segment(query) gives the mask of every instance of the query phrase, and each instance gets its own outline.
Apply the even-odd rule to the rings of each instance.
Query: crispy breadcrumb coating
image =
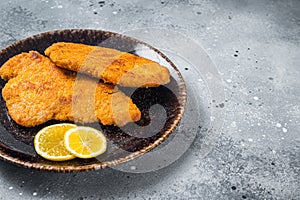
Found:
[[[74,121],[82,123],[88,123],[98,121],[105,125],[113,125],[123,126],[129,122],[138,121],[141,116],[140,110],[136,106],[131,99],[112,85],[103,83],[86,76],[80,76],[78,77],[76,73],[56,67],[48,58],[35,51],[31,51],[28,53],[22,53],[11,58],[0,68],[0,76],[4,79],[9,79],[2,91],[2,95],[6,103],[9,114],[14,121],[23,126],[30,127],[38,125],[52,119],[65,121],[66,120]]]
[[[57,66],[73,71],[87,74],[101,79],[105,82],[116,84],[126,87],[153,87],[169,83],[170,81],[170,74],[167,68],[155,62],[148,59],[131,54],[132,53],[123,52],[113,49],[96,46],[65,42],[59,42],[53,44],[45,50],[45,55],[49,57]]]

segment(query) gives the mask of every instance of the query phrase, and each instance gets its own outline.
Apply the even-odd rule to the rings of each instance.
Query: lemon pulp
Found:
[[[64,143],[67,150],[77,157],[82,158],[90,158],[95,157],[102,154],[106,151],[107,147],[107,143],[106,138],[102,132],[96,129],[89,127],[81,126],[79,127],[73,128],[69,130],[65,133],[64,139]]]
[[[34,146],[37,153],[44,158],[49,160],[58,161],[64,161],[69,160],[75,158],[75,156],[68,151],[65,147],[64,143],[64,139],[65,133],[69,130],[77,127],[76,125],[67,123],[64,123],[60,124],[56,124],[48,126],[40,130],[37,134],[34,139]]]

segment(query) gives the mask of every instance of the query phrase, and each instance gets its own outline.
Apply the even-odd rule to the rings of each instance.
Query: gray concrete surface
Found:
[[[168,167],[156,171],[143,174],[126,173],[111,169],[90,172],[59,174],[32,170],[19,167],[0,161],[0,199],[34,199],[38,198],[49,199],[296,199],[300,199],[300,109],[299,105],[300,83],[300,1],[294,0],[281,1],[269,0],[230,0],[226,1],[216,0],[155,0],[107,1],[103,2],[92,0],[59,0],[55,1],[47,0],[38,1],[12,0],[7,1],[1,0],[0,5],[0,47],[2,48],[15,41],[45,31],[70,28],[87,28],[108,30],[120,33],[138,28],[155,27],[178,31],[198,42],[206,51],[218,69],[224,82],[226,98],[225,106],[226,114],[223,129],[213,150],[203,159],[197,154],[201,149],[201,138],[197,137],[187,152],[178,160]]]

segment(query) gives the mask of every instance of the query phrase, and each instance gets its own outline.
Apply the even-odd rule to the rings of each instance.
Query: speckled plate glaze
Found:
[[[8,114],[5,102],[1,95],[0,104],[0,116],[1,120],[0,133],[0,156],[2,159],[21,166],[42,170],[62,172],[83,171],[100,169],[128,161],[149,151],[161,144],[172,132],[176,127],[183,115],[186,102],[186,91],[184,82],[180,73],[171,61],[163,54],[153,47],[143,42],[133,38],[116,33],[98,30],[74,29],[70,30],[60,30],[38,34],[20,41],[14,43],[0,51],[0,66],[10,58],[22,52],[27,52],[31,50],[36,50],[43,54],[45,49],[53,43],[61,41],[72,42],[108,47],[128,52],[157,61],[166,66],[170,70],[171,76],[171,82],[166,85],[154,88],[129,90],[125,88],[120,88],[132,98],[134,102],[140,109],[142,113],[142,119],[134,125],[130,123],[123,128],[112,126],[104,126],[99,123],[89,124],[87,125],[101,128],[107,137],[109,142],[109,147],[107,152],[96,158],[90,159],[75,159],[70,161],[60,162],[54,162],[46,160],[37,155],[33,146],[33,139],[36,133],[44,127],[56,123],[62,123],[57,121],[50,121],[39,126],[31,128],[22,127],[14,122]],[[154,134],[148,137],[142,137],[148,129],[135,128],[150,125],[152,120],[165,120],[164,126]],[[159,119],[163,116],[158,113],[150,112],[152,106],[158,104],[166,110],[166,119]],[[1,91],[6,82],[0,78]],[[129,130],[130,134],[123,130]]]

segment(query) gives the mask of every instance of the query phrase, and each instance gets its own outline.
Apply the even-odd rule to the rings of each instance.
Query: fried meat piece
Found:
[[[59,42],[53,44],[45,50],[45,54],[59,67],[78,72],[87,74],[101,79],[105,82],[116,84],[126,87],[154,87],[169,83],[170,79],[170,74],[167,68],[153,61],[126,52],[122,52],[114,49],[107,48],[82,44],[63,42]]]
[[[6,103],[9,114],[14,121],[23,126],[30,127],[38,125],[52,119],[64,121],[68,120],[83,123],[88,123],[98,121],[105,125],[115,125],[122,126],[130,122],[140,120],[141,113],[132,100],[114,86],[109,84],[102,83],[87,76],[77,76],[77,74],[57,67],[47,58],[35,51],[31,51],[28,53],[23,53],[13,57],[6,62],[0,69],[0,75],[4,78],[9,79],[2,91],[2,95]]]
[[[32,51],[30,53],[26,53],[24,52],[15,56],[12,58],[11,58],[1,66],[0,71],[0,75],[2,79],[7,80],[15,77],[20,73],[21,73],[32,66],[32,65],[36,65],[38,63],[43,66],[43,65],[47,66],[47,65],[51,66],[54,64],[49,64],[49,60],[48,59],[44,59],[44,57],[40,56],[40,54],[36,52]]]

